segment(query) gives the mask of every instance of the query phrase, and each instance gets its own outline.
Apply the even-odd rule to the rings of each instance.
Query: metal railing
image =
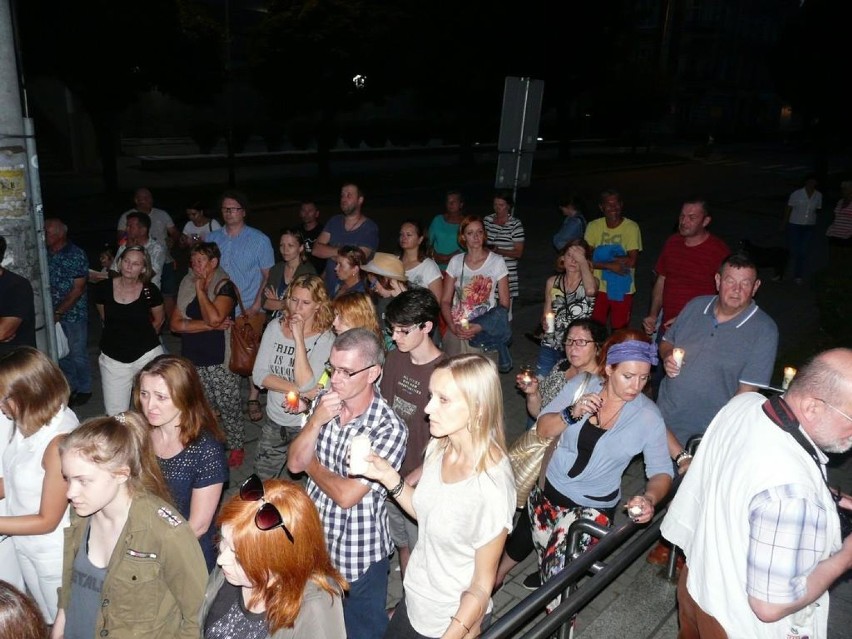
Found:
[[[606,529],[587,520],[575,521],[569,529],[568,539],[570,554],[575,555],[582,534],[590,534],[599,538],[598,542],[576,557],[561,571],[495,621],[481,636],[482,639],[502,639],[515,636],[516,631],[535,617],[555,598],[562,595],[562,601],[554,610],[526,633],[521,639],[544,639],[556,633],[562,639],[568,638],[573,617],[622,573],[641,555],[659,539],[662,520],[667,510],[668,503],[679,485],[681,477],[677,476],[667,496],[657,506],[655,519],[647,526],[642,526],[630,521],[615,529]],[[622,551],[606,563],[602,560],[623,547]],[[593,573],[579,589],[576,584],[589,574]],[[629,545],[624,546],[639,530],[643,530]]]

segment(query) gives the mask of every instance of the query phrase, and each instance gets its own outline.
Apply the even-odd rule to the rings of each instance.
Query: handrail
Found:
[[[504,614],[482,633],[481,639],[502,639],[514,636],[514,632],[545,608],[549,602],[569,589],[590,571],[595,573],[581,588],[564,597],[558,607],[534,628],[524,635],[522,639],[541,639],[551,636],[561,626],[568,623],[574,615],[613,581],[658,539],[662,520],[667,511],[668,503],[680,484],[681,476],[674,478],[672,487],[667,496],[661,500],[654,520],[633,542],[608,563],[602,564],[597,563],[622,547],[641,527],[631,520],[618,528],[607,530],[597,543],[579,555],[562,570]],[[577,521],[569,528],[569,538],[576,538],[583,532],[592,531],[591,522]]]

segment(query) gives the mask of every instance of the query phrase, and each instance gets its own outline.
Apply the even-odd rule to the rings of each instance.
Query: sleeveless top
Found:
[[[560,351],[563,347],[569,324],[577,319],[590,317],[594,308],[595,298],[587,296],[582,279],[575,290],[569,292],[564,289],[564,275],[559,275],[555,278],[551,291],[551,311],[554,315],[555,327],[554,333],[544,335],[541,345]]]

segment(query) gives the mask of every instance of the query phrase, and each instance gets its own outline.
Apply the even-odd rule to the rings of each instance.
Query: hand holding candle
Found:
[[[285,397],[285,401],[286,407],[292,410],[296,410],[299,408],[300,396],[297,391],[289,391]]]
[[[797,369],[793,367],[785,367],[783,371],[783,377],[781,389],[786,391],[789,387],[790,384],[797,373]]]
[[[462,330],[468,330],[470,326],[470,322],[469,321],[466,317],[462,317],[459,322],[459,324]]]

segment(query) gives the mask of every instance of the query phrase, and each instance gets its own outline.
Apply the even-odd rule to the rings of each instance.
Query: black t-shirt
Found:
[[[314,243],[317,239],[324,229],[324,225],[318,224],[312,230],[308,231],[302,228],[302,232],[305,239],[305,249],[310,261],[314,266],[318,274],[322,274],[324,272],[327,260],[315,257],[312,253],[312,248]]]
[[[212,603],[204,623],[204,639],[230,639],[237,636],[243,639],[265,639],[269,636],[265,613],[253,613],[246,610],[242,595],[242,589],[231,584],[226,581],[217,593]]]
[[[160,344],[159,337],[151,324],[151,309],[163,305],[163,297],[156,285],[150,283],[143,286],[140,296],[131,303],[121,304],[115,301],[113,292],[114,278],[99,283],[95,288],[95,304],[104,306],[104,325],[100,345],[101,351],[110,358],[123,363],[132,363]]]
[[[222,364],[224,359],[225,347],[225,331],[217,330],[210,330],[202,332],[182,334],[182,355],[188,359],[197,366],[212,366]],[[237,295],[233,283],[229,280],[222,284],[215,296],[225,296],[233,299],[236,305]],[[203,319],[197,296],[187,305],[186,314],[191,319]],[[231,311],[231,320],[235,315],[235,310]]]
[[[33,290],[29,281],[23,277],[5,269],[0,276],[0,317],[15,317],[23,319],[14,336],[9,342],[0,342],[0,355],[8,353],[20,346],[29,346],[36,347],[34,297]]]

